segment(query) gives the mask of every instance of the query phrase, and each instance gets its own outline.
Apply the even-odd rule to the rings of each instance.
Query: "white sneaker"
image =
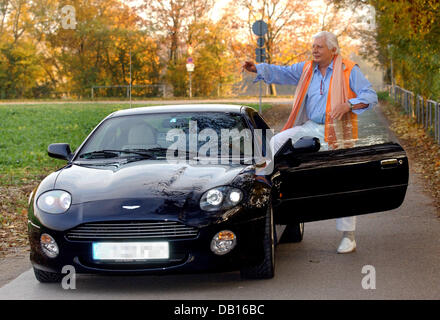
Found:
[[[355,240],[350,240],[349,238],[345,237],[344,237],[341,242],[337,250],[338,253],[349,253],[355,251],[356,247],[356,243]]]

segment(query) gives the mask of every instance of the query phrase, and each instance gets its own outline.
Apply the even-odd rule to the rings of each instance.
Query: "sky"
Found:
[[[211,18],[215,21],[216,21],[221,17],[222,9],[228,5],[228,3],[232,0],[216,0],[215,3],[214,7],[211,13]]]

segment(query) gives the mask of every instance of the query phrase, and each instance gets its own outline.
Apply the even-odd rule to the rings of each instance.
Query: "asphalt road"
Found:
[[[75,290],[65,290],[58,284],[40,284],[34,277],[32,270],[27,270],[12,281],[0,288],[0,299],[182,299],[186,300],[209,299],[227,300],[232,299],[261,299],[265,300],[278,299],[440,299],[440,222],[430,197],[424,193],[420,177],[411,171],[410,182],[405,201],[400,208],[386,212],[371,214],[358,217],[356,236],[357,244],[356,252],[344,255],[336,254],[336,249],[341,235],[335,230],[335,219],[305,224],[305,238],[300,244],[280,244],[276,249],[276,275],[273,279],[255,281],[241,280],[238,272],[205,274],[122,277],[115,277],[92,275],[78,275]],[[370,268],[366,273],[362,273],[364,266],[373,266],[375,273],[375,289],[364,289],[362,285],[363,278],[374,276]]]

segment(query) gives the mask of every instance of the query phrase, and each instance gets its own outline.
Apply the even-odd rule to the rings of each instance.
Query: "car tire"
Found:
[[[288,224],[285,229],[281,237],[279,242],[282,243],[297,243],[302,241],[304,233],[304,223],[296,223],[292,224]]]
[[[58,273],[49,272],[45,271],[35,268],[33,268],[35,276],[38,281],[42,283],[57,283],[61,282],[62,278],[62,274]]]
[[[246,279],[269,279],[274,277],[275,269],[275,226],[273,218],[273,213],[272,206],[273,205],[269,204],[266,214],[265,221],[265,233],[263,243],[264,258],[261,262],[256,265],[251,266],[243,267],[240,271],[241,278]]]

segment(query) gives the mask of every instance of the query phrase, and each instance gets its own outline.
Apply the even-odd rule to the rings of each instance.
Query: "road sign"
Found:
[[[259,55],[260,56],[256,56],[256,62],[259,63],[264,63],[265,61],[265,56]]]
[[[256,56],[262,55],[263,56],[264,56],[266,52],[265,53],[265,48],[256,48],[255,51]]]
[[[263,36],[267,33],[268,29],[268,27],[266,23],[262,20],[257,20],[252,26],[252,31],[258,36]]]
[[[256,48],[255,50],[256,58],[256,62],[259,63],[263,63],[265,61],[266,51],[265,53],[265,48]]]
[[[258,36],[257,40],[257,44],[258,48],[255,50],[256,56],[256,62],[259,63],[264,63],[265,61],[266,51],[265,53],[265,48],[261,48],[264,46],[264,38],[262,38],[267,32],[268,31],[268,27],[266,23],[262,20],[257,20],[252,26],[252,31]],[[262,88],[261,81],[259,81],[259,112],[261,115],[262,109]]]
[[[187,63],[186,66],[187,71],[189,72],[193,72],[194,70],[195,65],[192,63]]]

